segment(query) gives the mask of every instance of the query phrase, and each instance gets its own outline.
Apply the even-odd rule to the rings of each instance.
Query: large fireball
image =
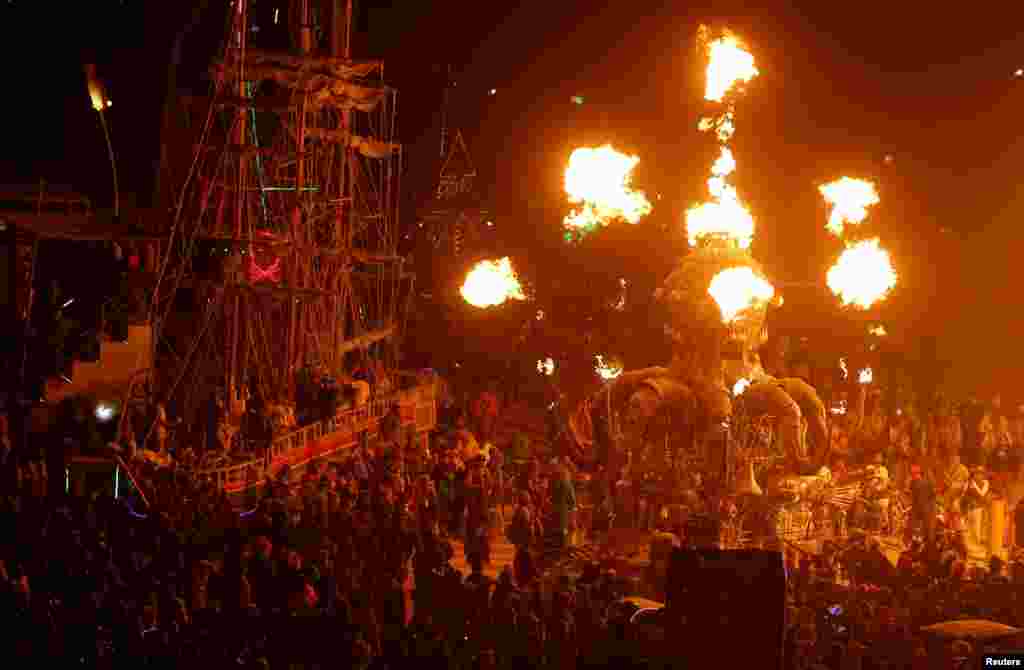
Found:
[[[869,206],[879,203],[879,197],[874,185],[869,181],[844,177],[836,181],[820,186],[819,191],[832,208],[827,226],[827,230],[840,237],[846,224],[856,225],[862,223],[867,216]]]
[[[510,258],[506,257],[495,261],[480,261],[468,273],[460,292],[464,299],[473,306],[483,308],[501,305],[509,299],[525,300],[522,288],[511,266]]]
[[[848,247],[828,272],[827,283],[832,292],[840,298],[844,305],[852,305],[861,309],[867,309],[887,295],[897,284],[897,275],[891,263],[888,252],[879,247],[879,239],[873,238]]]
[[[747,309],[765,304],[773,298],[775,291],[772,285],[753,271],[749,266],[729,268],[718,273],[711,280],[708,291],[720,309],[723,321],[727,324],[731,324]]]
[[[759,74],[753,57],[735,36],[728,34],[707,43],[708,61],[706,76],[705,100],[721,103],[729,91],[739,84],[748,82]]]
[[[618,152],[609,145],[594,148],[578,148],[571,153],[564,177],[565,190],[571,204],[580,205],[563,220],[566,228],[576,231],[587,231],[619,219],[635,225],[653,209],[644,194],[631,188],[632,171],[639,162],[639,158]]]

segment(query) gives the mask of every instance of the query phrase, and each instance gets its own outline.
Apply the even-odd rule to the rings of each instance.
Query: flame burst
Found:
[[[496,261],[480,261],[468,273],[460,292],[465,300],[473,306],[483,308],[500,305],[510,299],[525,300],[522,288],[512,268],[508,256]]]
[[[859,384],[871,384],[873,381],[873,370],[869,367],[862,370],[859,375]]]
[[[623,371],[623,367],[615,363],[605,361],[602,355],[597,355],[595,358],[596,362],[594,370],[602,380],[608,381],[613,380],[620,376]]]
[[[820,186],[819,191],[828,203],[833,207],[826,227],[829,231],[838,236],[842,235],[845,225],[856,225],[862,223],[868,214],[868,207],[875,205],[880,201],[874,184],[869,181],[844,177],[836,181]]]
[[[737,190],[727,180],[736,168],[736,161],[727,144],[735,132],[734,113],[730,105],[719,116],[701,119],[697,128],[703,132],[714,132],[721,145],[720,155],[713,165],[708,185],[712,200],[693,207],[686,212],[686,224],[690,246],[696,246],[702,237],[723,237],[733,241],[741,248],[749,248],[754,234],[754,219],[740,200]],[[706,47],[707,57],[705,100],[725,103],[727,94],[741,84],[749,81],[759,74],[752,55],[745,50],[737,38],[727,33],[719,39],[710,40],[708,28],[701,26],[700,43]]]
[[[686,214],[686,223],[690,246],[696,246],[702,237],[725,237],[734,241],[741,248],[748,248],[752,241],[755,228],[753,217],[741,202],[735,187],[728,183],[727,177],[736,170],[736,162],[730,148],[723,146],[711,170],[712,175],[708,180],[708,188],[714,200],[691,207]]]
[[[733,389],[733,396],[737,397],[743,393],[751,384],[750,380],[745,378],[741,378],[734,384]]]
[[[730,91],[739,84],[746,83],[759,74],[752,55],[735,36],[728,33],[715,40],[707,40],[708,29],[702,26],[702,40],[706,45],[708,60],[706,72],[707,79],[705,91],[705,99],[714,102],[722,102]]]
[[[827,274],[827,283],[832,292],[840,298],[844,305],[853,305],[862,309],[867,309],[887,295],[897,284],[897,275],[892,266],[888,252],[880,248],[878,239],[874,238],[848,246]]]
[[[571,212],[564,220],[565,227],[571,232],[586,233],[620,219],[635,225],[652,210],[652,206],[643,193],[632,189],[630,184],[633,170],[639,162],[639,158],[621,153],[613,149],[610,144],[595,148],[578,148],[571,153],[564,177],[564,186],[571,204],[581,206]]]
[[[744,266],[725,269],[716,274],[711,281],[708,291],[720,309],[725,324],[733,323],[746,309],[768,302],[773,298],[775,291],[772,285],[754,273],[752,269]]]

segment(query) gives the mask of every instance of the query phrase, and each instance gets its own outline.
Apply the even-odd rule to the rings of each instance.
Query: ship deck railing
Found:
[[[402,429],[415,431],[422,440],[436,425],[436,383],[423,384],[385,396],[373,398],[362,405],[339,410],[334,417],[317,422],[275,438],[264,454],[239,463],[196,471],[196,476],[214,483],[217,489],[232,493],[239,493],[261,486],[268,475],[274,475],[285,467],[301,467],[311,462],[339,455],[357,445],[363,432],[373,435],[378,434],[380,422],[396,403],[399,407]]]

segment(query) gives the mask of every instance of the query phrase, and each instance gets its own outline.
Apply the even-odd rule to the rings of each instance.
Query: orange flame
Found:
[[[735,169],[736,162],[731,151],[723,146],[719,157],[712,166],[712,175],[708,181],[708,188],[714,200],[691,207],[686,214],[686,224],[690,246],[696,246],[701,238],[707,236],[722,236],[733,240],[742,248],[749,248],[753,237],[755,228],[753,217],[740,200],[735,187],[728,183],[727,178]]]
[[[768,302],[774,297],[775,289],[771,284],[757,274],[748,266],[728,268],[719,272],[711,279],[708,291],[719,307],[723,320],[727,324],[733,323],[745,310]]]
[[[752,55],[735,36],[726,33],[723,37],[707,42],[708,62],[706,77],[705,100],[721,103],[730,91],[740,84],[748,82],[759,74]],[[706,35],[707,29],[702,27],[702,34]]]
[[[93,108],[97,111],[101,112],[110,107],[112,103],[107,96],[102,84],[97,76],[95,65],[91,64],[85,64],[84,68],[87,80],[87,86]]]
[[[603,356],[597,355],[595,358],[595,371],[602,380],[609,381],[617,378],[623,373],[623,367],[617,363],[605,361]]]
[[[869,367],[862,370],[859,374],[859,378],[858,380],[860,384],[871,384],[873,381],[873,370]]]
[[[500,305],[510,299],[525,300],[522,288],[511,266],[510,258],[506,257],[496,261],[480,261],[468,273],[460,292],[464,299],[473,306],[483,308]]]
[[[856,225],[862,223],[868,214],[867,209],[880,201],[874,185],[869,181],[844,177],[838,180],[819,187],[819,191],[828,203],[832,205],[832,209],[827,226],[829,231],[838,236],[842,235],[845,224]]]
[[[851,305],[866,310],[883,298],[895,287],[898,277],[891,263],[888,252],[881,248],[877,237],[847,247],[837,261],[828,272],[827,277],[828,286],[842,301],[844,305]]]
[[[564,177],[564,186],[570,202],[581,207],[567,216],[564,221],[565,227],[573,229],[586,229],[609,224],[612,220],[621,219],[634,225],[653,208],[642,192],[634,191],[630,186],[632,171],[639,162],[639,158],[621,153],[613,149],[610,144],[595,148],[578,148],[571,153]]]

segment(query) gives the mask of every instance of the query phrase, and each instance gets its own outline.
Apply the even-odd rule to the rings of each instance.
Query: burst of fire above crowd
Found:
[[[707,28],[701,27],[700,42],[707,54],[705,99],[710,102],[722,103],[726,106],[716,116],[702,119],[697,127],[704,132],[714,132],[719,143],[719,155],[713,164],[707,184],[711,200],[695,205],[686,212],[686,224],[689,244],[696,248],[704,238],[724,239],[742,249],[749,249],[754,236],[755,224],[753,217],[740,199],[737,189],[728,180],[736,169],[736,159],[727,144],[735,130],[735,118],[730,97],[742,85],[758,75],[753,56],[734,35],[727,33],[713,40]],[[771,284],[749,267],[731,267],[723,270],[714,276],[707,290],[718,305],[725,323],[732,323],[746,309],[771,300],[775,292]]]
[[[709,284],[708,292],[713,298],[721,311],[724,324],[731,324],[741,317],[744,311],[752,307],[768,303],[774,296],[775,291],[773,286],[754,272],[752,268],[744,266],[725,269],[715,275]]]
[[[464,299],[473,306],[483,308],[501,305],[510,299],[519,300],[525,300],[525,295],[507,256],[499,260],[491,261],[486,260],[478,262],[467,275],[460,292]]]
[[[826,227],[829,231],[838,236],[842,236],[845,226],[861,224],[867,216],[869,207],[878,204],[880,200],[874,185],[871,181],[842,177],[836,181],[820,186],[819,191],[827,202],[833,207]]]
[[[635,225],[652,210],[652,206],[644,194],[631,188],[632,173],[640,158],[616,151],[610,144],[595,148],[586,147],[575,149],[570,156],[564,177],[564,186],[570,203],[577,206],[564,220],[564,225],[570,234],[582,235],[619,220]]]
[[[860,309],[867,309],[886,296],[897,284],[897,275],[892,265],[888,252],[881,248],[877,238],[871,238],[847,247],[827,274],[827,283],[831,291],[840,298],[844,305],[851,305]]]
[[[614,361],[606,361],[603,355],[597,355],[595,358],[595,371],[600,378],[605,381],[613,380],[619,377],[623,371],[623,366]]]

